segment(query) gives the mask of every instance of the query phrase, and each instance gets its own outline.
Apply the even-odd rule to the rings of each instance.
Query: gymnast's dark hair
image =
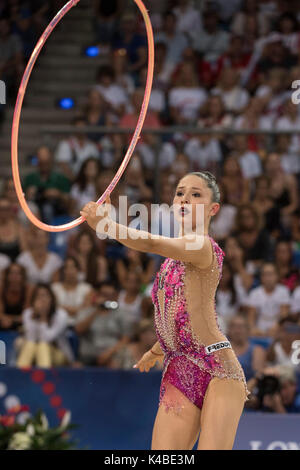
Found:
[[[215,176],[211,173],[207,171],[202,171],[204,172],[192,172],[187,174],[190,175],[195,175],[205,180],[206,183],[208,188],[212,191],[212,198],[213,202],[220,203],[220,191]]]

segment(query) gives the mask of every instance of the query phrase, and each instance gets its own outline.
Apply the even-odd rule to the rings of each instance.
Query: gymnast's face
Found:
[[[193,230],[203,222],[203,216],[204,218],[204,227],[208,226],[211,217],[217,213],[219,209],[219,204],[212,201],[212,191],[207,185],[204,179],[196,175],[187,175],[179,181],[172,204],[180,206],[179,210],[175,205],[175,216],[178,221],[182,223],[192,224]]]

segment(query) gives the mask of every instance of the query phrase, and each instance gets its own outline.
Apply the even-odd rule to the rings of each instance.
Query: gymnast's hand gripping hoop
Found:
[[[18,156],[18,140],[20,117],[24,97],[29,79],[35,63],[46,41],[56,26],[70,9],[77,4],[81,0],[71,0],[62,8],[52,20],[40,38],[30,58],[24,73],[19,89],[14,112],[12,128],[11,153],[12,171],[15,188],[21,206],[29,220],[40,229],[50,232],[60,232],[68,230],[81,224],[85,219],[80,217],[73,221],[64,225],[56,226],[48,225],[40,221],[31,211],[27,204],[22,188],[19,175]],[[121,177],[129,162],[138,141],[144,122],[148,107],[152,87],[154,64],[154,46],[153,33],[150,19],[146,8],[141,0],[134,0],[138,7],[143,17],[146,28],[148,44],[148,68],[147,79],[144,98],[136,128],[125,156],[116,174],[102,196],[98,199],[97,204],[101,204],[113,190]]]

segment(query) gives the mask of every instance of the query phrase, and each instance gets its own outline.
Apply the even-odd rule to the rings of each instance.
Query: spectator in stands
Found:
[[[122,314],[125,322],[128,326],[129,331],[134,324],[138,322],[141,318],[142,314],[142,308],[143,294],[141,294],[141,274],[132,270],[127,272],[127,276],[126,280],[123,280],[123,287],[119,293],[118,298],[119,309]]]
[[[214,217],[210,225],[210,233],[212,234],[213,238],[220,242],[225,240],[233,230],[236,214],[237,209],[235,205],[229,203],[227,193],[226,188],[219,183],[221,201],[221,205],[219,211]]]
[[[124,344],[123,348],[118,351],[118,353],[113,356],[109,364],[109,367],[115,369],[126,369],[130,370],[133,366],[152,346],[156,340],[156,336],[155,329],[153,324],[153,320],[144,318],[136,325],[135,330],[132,335],[132,341]],[[159,361],[155,364],[154,369],[162,370],[162,356]]]
[[[233,150],[233,154],[238,160],[242,173],[243,177],[247,179],[251,179],[261,175],[262,171],[262,167],[261,162],[259,156],[256,152],[250,151],[248,147],[248,139],[246,135],[235,135],[232,146]]]
[[[276,244],[275,249],[275,258],[274,262],[276,266],[279,277],[279,282],[284,285],[292,292],[299,283],[300,279],[299,276],[299,272],[295,266],[293,266],[293,255],[291,243],[288,241],[279,239]]]
[[[234,155],[229,155],[224,161],[222,177],[221,178],[221,184],[225,193],[227,197],[227,202],[233,206],[237,206],[242,203],[246,203],[249,201],[250,193],[250,188],[249,181],[243,176],[241,167],[240,167],[238,159]]]
[[[96,39],[99,43],[100,47],[103,46],[109,46],[113,40],[118,29],[119,20],[119,16],[121,12],[122,8],[122,0],[95,0],[93,3],[93,13],[94,11],[93,20],[94,27],[96,34]]]
[[[281,112],[283,106],[286,101],[290,96],[290,91],[286,89],[289,84],[288,82],[286,69],[282,68],[274,68],[267,72],[266,80],[262,80],[262,84],[258,87],[256,91],[255,96],[261,99],[264,106],[265,113],[273,119],[278,118]]]
[[[158,87],[157,87],[155,81],[152,87],[149,105],[148,109],[153,112],[157,114],[159,118],[163,118],[166,110],[166,97],[164,92]],[[147,74],[148,70],[145,66],[139,73],[139,86],[145,89],[147,80]]]
[[[147,48],[146,41],[145,37],[141,35],[136,32],[136,26],[137,24],[135,15],[128,13],[123,15],[121,20],[120,29],[117,34],[116,38],[113,42],[113,49],[116,50],[124,49],[126,51],[128,59],[128,70],[131,74],[136,81],[141,68],[145,67],[147,60]]]
[[[140,88],[137,88],[132,95],[131,100],[131,106],[128,112],[124,115],[120,121],[120,127],[127,128],[131,128],[135,129],[141,109],[143,101],[144,93],[144,89]],[[161,127],[160,121],[156,113],[150,110],[147,114],[145,119],[144,128],[152,128],[156,129]],[[132,133],[130,133],[127,138],[127,142],[129,143],[132,137]],[[139,142],[144,142],[144,138],[140,136]]]
[[[289,49],[284,45],[281,35],[277,33],[271,33],[270,37],[265,46],[263,52],[262,56],[257,65],[259,72],[265,76],[269,72],[273,70],[271,69],[282,68],[288,70],[297,64],[297,57],[290,53]]]
[[[79,281],[80,266],[77,260],[73,257],[70,256],[65,258],[64,264],[61,269],[61,277],[59,281],[52,284],[51,287],[56,297],[57,304],[67,312],[69,316],[69,324],[71,325],[75,323],[78,312],[84,308],[90,306],[93,290],[91,285],[85,282]]]
[[[293,291],[291,301],[291,310],[290,308],[291,314],[292,314],[296,316],[296,319],[297,317],[299,322],[300,318],[300,286],[299,286]]]
[[[184,147],[184,153],[190,158],[191,166],[193,171],[199,171],[208,170],[214,174],[218,174],[220,169],[223,155],[222,154],[221,147],[219,141],[209,134],[197,134],[191,137],[187,142]]]
[[[7,86],[7,92],[8,98],[14,99],[15,95],[23,74],[24,68],[24,64],[23,49],[21,41],[18,36],[11,33],[11,24],[8,18],[0,18],[0,79],[4,81]]]
[[[70,194],[71,197],[74,202],[74,212],[77,216],[80,209],[88,202],[96,199],[96,180],[100,172],[100,164],[98,159],[92,158],[87,158],[82,164],[77,177],[72,186]]]
[[[299,190],[297,186],[297,181],[294,175],[288,174],[285,173],[281,165],[280,156],[276,153],[270,153],[266,159],[264,167],[266,176],[269,177],[271,183],[270,188],[270,195],[281,212],[282,217],[288,216],[294,212],[298,208],[299,199],[298,194]]]
[[[300,364],[298,364],[293,360],[293,356],[295,356],[295,350],[293,346],[294,341],[299,340],[300,334],[300,326],[297,319],[294,315],[289,315],[279,320],[278,325],[278,333],[275,339],[269,347],[267,351],[266,359],[269,366],[284,366],[294,367],[295,371],[298,370],[300,373]]]
[[[128,200],[128,205],[138,203],[140,199],[150,197],[152,196],[152,190],[146,183],[141,162],[139,157],[136,153],[131,159],[126,170],[124,181],[125,181],[124,196],[127,196]]]
[[[293,137],[296,137],[297,140],[299,136],[292,136],[288,134],[281,134],[276,136],[275,143],[275,147],[280,158],[281,166],[283,170],[286,174],[290,174],[295,175],[300,174],[300,165],[299,152],[300,148],[298,142],[293,141]]]
[[[76,235],[73,245],[69,250],[69,254],[75,258],[79,264],[80,268],[78,279],[79,281],[88,283],[93,286],[96,286],[103,281],[108,279],[109,275],[107,261],[105,257],[99,254],[94,234],[91,231],[84,229]]]
[[[29,307],[29,303],[32,293],[32,286],[27,281],[25,268],[17,263],[12,263],[4,270],[0,285],[0,329],[17,330],[22,323],[22,313],[25,308]]]
[[[241,113],[245,109],[247,105],[249,100],[249,96],[248,92],[239,85],[239,74],[237,70],[233,68],[225,67],[221,73],[219,81],[216,87],[211,90],[211,93],[217,95],[221,96],[225,106],[225,110],[230,113],[235,114]]]
[[[31,283],[36,284],[40,282],[49,283],[57,276],[57,272],[61,267],[63,263],[61,258],[55,253],[48,251],[49,237],[49,233],[39,229],[32,225],[29,227],[28,240],[28,250],[23,252],[16,258],[16,262],[21,265],[26,269],[28,281]]]
[[[183,51],[187,48],[189,44],[185,34],[176,30],[177,19],[176,14],[171,11],[167,11],[164,16],[164,20],[162,30],[156,34],[155,39],[155,44],[164,44],[166,47],[166,53],[164,65],[164,71],[166,79],[170,78],[177,65],[182,61]]]
[[[248,293],[254,282],[254,277],[255,269],[250,261],[245,261],[245,252],[241,246],[236,238],[230,236],[226,238],[224,246],[225,247],[226,259],[232,270],[234,274],[234,285],[237,296],[237,301],[240,308],[245,307],[248,299]]]
[[[262,225],[262,222],[258,214],[250,203],[239,206],[236,217],[236,225],[234,234],[241,246],[245,250],[246,256],[246,260],[250,260],[254,266],[259,266],[263,260],[267,261],[271,259],[272,251],[271,241],[269,235]]]
[[[78,314],[75,329],[79,337],[79,359],[81,363],[87,366],[107,366],[113,356],[127,343],[132,332],[128,330],[122,312],[117,308],[111,308],[117,305],[111,303],[117,301],[118,292],[115,286],[109,282],[102,282],[98,288],[92,306],[83,310]]]
[[[248,17],[254,15],[257,17],[258,26],[258,30],[259,36],[264,36],[269,32],[270,28],[270,19],[268,15],[260,6],[258,0],[244,0],[241,10],[240,8],[233,17],[230,28],[232,32],[239,35],[243,35],[245,30],[246,22]]]
[[[187,35],[191,35],[192,31],[195,35],[202,30],[202,23],[201,18],[198,11],[194,8],[192,0],[178,0],[177,5],[173,10],[175,16],[177,21],[176,25],[176,29],[178,33],[182,33]]]
[[[200,31],[194,30],[190,30],[193,40],[193,47],[201,56],[204,61],[211,63],[215,62],[228,48],[230,34],[219,27],[219,18],[217,12],[208,8],[203,13],[203,29]]]
[[[115,75],[113,67],[109,65],[101,65],[98,71],[97,78],[97,84],[95,88],[101,95],[104,102],[104,105],[107,111],[111,113],[115,119],[115,121],[119,120],[123,115],[129,104],[127,95],[124,89],[119,85],[115,81]]]
[[[19,345],[19,349],[17,363],[17,367],[30,367],[35,364],[38,367],[47,368],[69,364],[73,361],[73,355],[66,335],[66,331],[68,323],[68,314],[64,309],[57,307],[55,297],[50,287],[46,284],[38,284],[33,293],[29,308],[25,309],[23,313],[23,318],[24,338]]]
[[[270,195],[270,190],[271,182],[269,178],[265,175],[261,175],[255,179],[255,188],[254,197],[252,201],[252,205],[257,213],[262,219],[263,225],[267,231],[272,237],[277,238],[281,232],[280,215],[280,211],[274,201]]]
[[[0,253],[9,257],[13,262],[21,251],[25,248],[26,244],[25,230],[20,222],[16,219],[15,215],[11,209],[11,205],[7,199],[1,196],[0,201]]]
[[[285,130],[289,131],[298,130],[300,125],[300,117],[298,111],[298,106],[292,102],[290,95],[286,100],[286,101],[283,107],[281,116],[276,120],[275,125],[275,129],[284,131]],[[290,153],[296,154],[300,151],[300,142],[298,133],[293,135],[288,137],[292,140],[290,140],[288,149]],[[291,165],[287,165],[286,171],[289,172],[287,168]],[[282,136],[278,136],[278,138],[282,138]]]
[[[226,112],[223,99],[220,95],[216,94],[217,95],[210,95],[207,100],[202,107],[200,111],[201,112],[201,116],[198,122],[198,127],[209,127],[222,130],[224,128],[229,128],[232,124],[232,119],[229,113]],[[219,136],[217,133],[214,137],[221,140],[223,136],[221,132]]]
[[[85,105],[82,110],[82,113],[86,120],[87,125],[94,126],[105,126],[108,120],[107,109],[105,102],[101,93],[97,89],[93,88],[94,89],[89,90],[86,104]],[[93,142],[97,145],[102,137],[103,137],[103,133],[95,132],[87,132],[87,138]]]
[[[263,412],[290,413],[300,413],[300,395],[297,389],[297,378],[293,369],[291,366],[278,366],[276,367],[267,367],[262,373],[258,373],[255,377],[248,382],[248,388],[252,393],[251,400],[249,403],[250,407]]]
[[[300,39],[299,34],[299,24],[295,15],[291,13],[284,13],[279,17],[277,26],[277,30],[281,33],[281,37],[282,41],[286,48],[288,48],[291,54],[298,55],[299,51],[299,43]]]
[[[262,371],[265,366],[266,354],[263,347],[252,342],[249,336],[250,330],[248,322],[243,315],[234,315],[229,321],[227,333],[233,348],[243,368],[247,381],[253,377],[255,373]]]
[[[255,288],[250,292],[247,303],[248,305],[248,320],[251,328],[250,333],[253,336],[269,336],[274,337],[278,330],[277,322],[288,315],[290,304],[290,297],[289,290],[278,282],[278,274],[275,266],[271,263],[264,263],[261,268],[261,285]]]
[[[128,70],[128,58],[125,49],[117,49],[111,52],[110,61],[112,65],[114,72],[115,79],[115,83],[121,87],[129,98],[133,92],[135,88],[135,83],[133,79]]]
[[[55,158],[61,170],[69,179],[74,180],[75,175],[76,176],[83,161],[90,157],[100,159],[100,152],[96,145],[88,139],[84,131],[80,130],[88,124],[84,116],[78,116],[71,122],[78,130],[75,135],[66,140],[62,140],[59,144],[56,151]]]
[[[228,329],[228,325],[231,319],[237,312],[239,307],[237,299],[236,291],[234,285],[234,273],[229,263],[225,262],[224,261],[222,275],[216,295],[216,310],[218,314],[218,318],[222,331],[226,336]]]
[[[26,61],[29,59],[38,39],[38,32],[34,23],[32,13],[30,8],[23,7],[17,2],[13,2],[16,4],[12,6],[11,16],[12,32],[16,34],[21,40],[23,46],[23,50],[24,58]]]
[[[54,170],[53,165],[53,159],[52,154],[48,147],[44,146],[40,146],[37,151],[38,166],[36,171],[29,174],[25,177],[23,188],[25,192],[27,200],[32,201],[37,205],[41,213],[42,219],[45,223],[52,224],[54,217],[68,212],[70,200],[69,194],[70,188],[70,180],[63,174]]]
[[[197,77],[194,64],[187,62],[183,62],[180,66],[175,76],[174,83],[169,93],[170,116],[174,124],[191,124],[196,122],[200,108],[201,108],[207,98],[207,92],[201,87]]]
[[[153,258],[146,253],[142,253],[125,247],[124,256],[122,259],[117,260],[116,265],[116,273],[119,284],[124,288],[126,287],[128,278],[128,272],[134,272],[140,277],[141,285],[141,290],[153,279],[155,272],[155,264]]]

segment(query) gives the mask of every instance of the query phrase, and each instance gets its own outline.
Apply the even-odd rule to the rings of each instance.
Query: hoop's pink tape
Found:
[[[18,138],[20,117],[24,96],[29,79],[35,63],[47,39],[57,25],[69,10],[81,0],[71,0],[60,10],[50,23],[39,40],[31,56],[24,73],[20,86],[15,107],[12,128],[11,153],[13,179],[19,201],[22,208],[30,221],[39,228],[51,232],[59,232],[68,230],[81,224],[85,219],[80,217],[70,223],[58,226],[47,225],[39,220],[31,211],[27,204],[22,188],[19,175],[18,156]],[[134,0],[138,7],[143,17],[146,27],[148,43],[148,72],[144,98],[140,114],[135,131],[126,154],[119,169],[106,190],[96,203],[101,204],[113,190],[121,177],[130,160],[140,135],[144,122],[148,107],[152,87],[154,63],[154,46],[153,33],[150,19],[142,0]]]

